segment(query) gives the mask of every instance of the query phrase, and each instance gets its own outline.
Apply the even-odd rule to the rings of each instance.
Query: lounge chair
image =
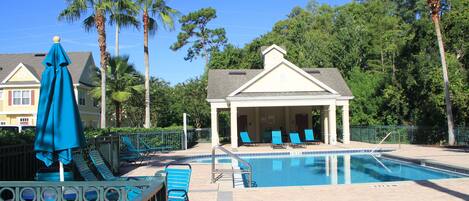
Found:
[[[300,141],[299,134],[296,132],[292,132],[289,134],[290,138],[290,142],[291,142],[290,146],[293,147],[304,147],[304,143]]]
[[[305,142],[308,143],[318,144],[320,143],[319,140],[315,139],[313,130],[311,129],[306,129],[304,130],[305,134]]]
[[[149,181],[153,180],[160,179],[159,177],[149,176],[129,177],[116,177],[108,167],[105,163],[99,152],[96,150],[90,150],[89,152],[89,156],[96,169],[105,181],[119,181],[140,180],[144,180]]]
[[[272,131],[272,147],[275,148],[285,148],[283,143],[282,138],[281,131]]]
[[[252,141],[251,140],[249,136],[248,132],[242,131],[244,132],[240,132],[240,135],[242,143],[247,146],[255,145],[256,144]]]
[[[154,147],[149,145],[146,141],[141,138],[141,136],[138,136],[139,140],[139,142],[141,142],[144,147],[144,148],[150,152],[154,153],[155,152],[162,152],[166,150],[168,150],[172,148],[171,146],[162,146]]]
[[[192,170],[190,164],[168,164],[165,168],[166,179],[167,197],[166,201],[189,201],[189,196],[188,196],[190,180]]]
[[[78,171],[82,177],[85,181],[98,181],[98,179],[93,172],[89,167],[86,161],[85,161],[82,153],[74,153],[72,157],[73,157],[73,161]],[[130,200],[140,200],[141,198],[142,190],[136,187],[125,187],[127,191],[127,199]],[[86,200],[97,200],[98,196],[97,192],[91,191],[85,193]],[[113,198],[110,200],[114,200],[120,197],[119,196],[116,192],[108,192],[107,197]],[[75,194],[66,194],[63,196],[69,200],[75,200]]]
[[[120,158],[127,161],[133,161],[135,162],[140,161],[140,165],[143,161],[144,160],[149,158],[149,155],[152,151],[146,148],[136,148],[132,143],[131,139],[127,136],[121,136],[122,142],[125,146],[127,151],[128,152],[123,154],[123,157]]]

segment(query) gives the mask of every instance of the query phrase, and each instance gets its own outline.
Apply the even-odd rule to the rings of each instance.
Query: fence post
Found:
[[[185,113],[183,113],[183,127],[184,137],[183,141],[184,139],[184,144],[183,146],[184,150],[187,150],[187,146],[188,148],[187,143],[188,139],[186,138],[188,137],[187,134],[187,114]]]

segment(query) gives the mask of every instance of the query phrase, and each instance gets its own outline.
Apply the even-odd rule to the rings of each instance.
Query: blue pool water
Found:
[[[346,155],[322,155],[271,157],[273,156],[259,157],[241,157],[245,160],[250,163],[253,169],[253,186],[262,187],[289,186],[324,185],[333,184],[364,183],[373,182],[381,182],[436,179],[455,178],[459,178],[464,176],[458,174],[434,169],[394,160],[387,159],[382,157],[376,159],[369,154],[355,155],[344,154]],[[223,158],[215,159],[220,163],[231,163],[231,159]],[[204,163],[210,163],[212,159],[201,159],[191,162]],[[246,187],[246,178],[244,177],[244,181]],[[241,168],[245,167],[240,164]]]

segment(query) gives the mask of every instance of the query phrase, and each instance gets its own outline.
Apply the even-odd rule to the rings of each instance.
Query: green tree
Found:
[[[175,101],[172,109],[176,112],[176,117],[182,118],[182,114],[186,112],[189,116],[189,120],[193,126],[197,128],[201,128],[209,125],[210,109],[206,99],[207,92],[206,91],[207,83],[207,79],[195,78],[187,81],[183,83],[177,84],[174,88],[174,93]]]
[[[91,29],[96,28],[98,35],[98,43],[100,51],[100,62],[101,72],[104,76],[102,76],[101,83],[102,92],[101,105],[101,123],[100,121],[101,128],[106,128],[106,77],[108,54],[106,50],[106,36],[105,29],[106,17],[109,13],[113,6],[114,2],[110,0],[67,0],[67,8],[60,12],[58,19],[61,20],[66,20],[72,22],[80,20],[83,14],[90,13],[90,15],[85,18],[83,22],[84,27],[86,31],[90,31]]]
[[[133,0],[114,0],[114,3],[111,9],[110,20],[109,20],[111,25],[115,25],[115,56],[119,56],[119,36],[121,27],[133,27],[139,29],[137,28],[141,25],[140,24],[136,17],[139,11],[137,6]]]
[[[183,16],[179,21],[181,24],[181,31],[176,38],[178,39],[170,48],[175,51],[176,51],[188,44],[192,44],[192,46],[188,48],[187,53],[185,60],[189,60],[191,61],[199,56],[205,57],[205,71],[209,70],[208,69],[208,65],[210,57],[210,53],[217,50],[226,45],[227,41],[225,30],[224,28],[209,29],[207,26],[210,21],[216,18],[216,10],[212,8],[204,8],[197,11],[188,14]]]
[[[149,59],[148,38],[149,33],[154,35],[157,30],[159,25],[161,25],[169,30],[174,30],[174,20],[177,16],[179,12],[176,10],[168,6],[165,0],[137,0],[138,4],[140,5],[140,9],[142,13],[143,29],[144,33],[144,53],[145,75],[145,127],[148,128],[151,126],[150,115],[150,77],[149,73],[150,69]]]
[[[105,76],[107,76],[107,88],[106,86],[107,95],[111,97],[111,101],[114,106],[115,112],[115,126],[120,127],[122,123],[123,104],[127,102],[133,95],[140,93],[144,91],[143,85],[139,84],[141,81],[140,75],[138,73],[135,69],[133,65],[128,62],[129,58],[128,56],[119,56],[117,57],[111,57]],[[94,98],[101,98],[101,87],[95,87],[91,92]]]

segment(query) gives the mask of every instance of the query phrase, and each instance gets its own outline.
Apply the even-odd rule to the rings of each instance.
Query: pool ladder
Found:
[[[214,183],[223,176],[224,173],[228,173],[233,174],[237,173],[238,174],[248,174],[248,181],[247,183],[248,187],[252,187],[252,166],[247,162],[231,152],[220,145],[217,145],[212,148],[212,158],[211,167],[212,180],[211,178],[212,183]],[[215,165],[215,153],[217,149],[225,153],[232,158],[245,165],[246,169],[247,170],[239,169],[217,169]]]

